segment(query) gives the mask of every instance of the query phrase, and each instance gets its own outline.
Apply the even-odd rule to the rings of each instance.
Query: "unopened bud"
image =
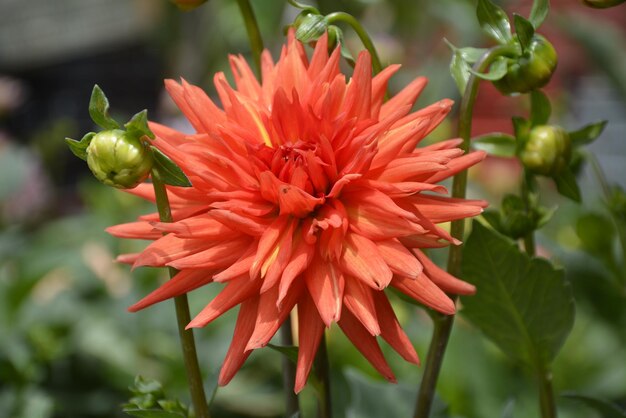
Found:
[[[556,175],[569,165],[571,158],[571,141],[567,132],[560,127],[549,125],[541,125],[533,128],[530,132],[525,146],[520,155],[522,162],[526,168],[532,172],[548,176]]]
[[[118,188],[134,188],[149,176],[153,163],[152,155],[150,151],[139,138],[125,131],[116,129],[99,132],[93,137],[86,151],[88,165],[95,177],[103,183]]]
[[[507,58],[507,74],[502,78],[493,82],[500,92],[504,94],[526,93],[544,86],[548,83],[557,65],[557,55],[553,45],[540,35],[534,35],[529,45],[523,53],[518,58]]]

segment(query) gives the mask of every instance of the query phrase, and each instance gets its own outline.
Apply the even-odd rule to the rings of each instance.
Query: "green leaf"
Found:
[[[191,183],[182,170],[167,156],[154,146],[149,146],[153,153],[154,161],[154,167],[158,172],[161,179],[165,184],[182,187],[190,187]]]
[[[494,81],[499,80],[505,76],[507,72],[508,68],[508,60],[504,57],[499,57],[491,64],[487,73],[479,73],[470,68],[471,73],[480,78],[485,80]]]
[[[153,409],[148,410],[142,409],[128,408],[124,408],[123,411],[127,414],[135,417],[144,418],[186,418],[184,415],[176,412],[171,412],[163,410]]]
[[[127,132],[137,137],[146,136],[153,140],[155,137],[154,133],[150,129],[148,123],[147,114],[147,110],[142,110],[133,116],[124,126],[126,128]]]
[[[298,355],[298,347],[294,346],[281,346],[268,343],[267,346],[268,347],[274,350],[279,352],[289,359],[291,361],[294,363],[297,363]]]
[[[530,46],[531,40],[535,32],[535,30],[532,23],[521,16],[517,14],[514,14],[514,23],[516,35],[522,48],[522,51],[524,51]]]
[[[550,9],[549,0],[534,0],[532,8],[530,14],[529,19],[535,29],[538,29],[545,19]]]
[[[86,151],[92,139],[96,134],[93,132],[89,132],[79,141],[69,138],[65,138],[65,141],[74,155],[81,159],[85,161],[87,160],[87,153]]]
[[[444,41],[450,49],[454,52],[459,52],[462,59],[468,63],[472,64],[478,61],[489,49],[483,48],[478,48],[470,47],[458,48],[455,46],[444,37]]]
[[[473,138],[471,142],[473,147],[476,149],[484,151],[491,155],[501,157],[514,157],[515,155],[517,145],[515,138],[511,135],[499,132],[495,132],[489,134],[483,135]]]
[[[539,90],[533,90],[530,95],[531,99],[531,114],[530,116],[531,126],[543,125],[547,123],[550,117],[551,113],[551,105],[549,100],[546,95]]]
[[[529,256],[521,251],[515,242],[474,221],[472,232],[465,244],[462,266],[462,278],[478,287],[476,295],[463,298],[463,314],[503,351],[515,360],[528,365],[537,370],[542,370],[554,359],[571,330],[574,319],[574,302],[571,289],[565,278],[562,270],[554,268],[547,260]]]
[[[114,119],[109,116],[109,102],[106,96],[100,87],[96,84],[94,86],[89,104],[89,113],[94,123],[106,130],[115,129],[119,128],[119,124]]]
[[[579,401],[585,404],[596,411],[600,414],[602,418],[626,418],[626,411],[614,404],[606,401],[585,395],[578,394],[574,393],[565,393],[560,396],[570,399]]]
[[[581,196],[579,187],[577,183],[576,178],[573,172],[567,168],[566,168],[560,172],[556,175],[553,178],[556,184],[558,192],[563,196],[568,198],[576,202],[581,203]]]
[[[495,229],[500,232],[504,232],[502,222],[502,216],[499,210],[491,209],[486,209],[481,215],[489,225]]]
[[[301,42],[306,43],[317,40],[328,30],[328,22],[325,16],[317,14],[309,14],[303,18],[295,33],[296,38]]]
[[[606,120],[601,121],[586,125],[578,130],[569,132],[570,139],[574,146],[579,146],[586,145],[591,143],[600,136],[606,126],[607,122]]]
[[[461,96],[463,96],[470,76],[471,67],[468,62],[464,60],[461,52],[458,49],[454,51],[452,59],[450,65],[450,72],[456,84]]]
[[[476,11],[478,20],[482,30],[500,44],[504,44],[511,40],[512,38],[509,19],[503,9],[493,3],[489,0],[478,0],[477,11]]]

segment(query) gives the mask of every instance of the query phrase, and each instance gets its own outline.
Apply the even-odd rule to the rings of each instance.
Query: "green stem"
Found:
[[[329,24],[337,22],[342,22],[351,26],[360,39],[364,46],[369,52],[372,58],[372,66],[374,74],[379,73],[382,69],[382,67],[380,59],[376,49],[370,37],[357,19],[353,16],[344,12],[335,12],[325,16]]]
[[[330,372],[325,334],[323,334],[314,361],[314,371],[319,382],[320,387],[318,393],[318,418],[332,418],[332,410],[330,386]]]
[[[414,418],[428,418],[431,410],[436,385],[454,320],[454,315],[444,315],[435,312],[433,336],[430,345],[421,385],[419,389],[415,411]],[[458,133],[463,140],[462,148],[465,152],[469,152],[471,133],[473,110],[478,91],[480,79],[472,74],[469,78],[465,91],[462,98],[459,118]],[[514,53],[514,48],[510,46],[498,46],[487,50],[473,68],[475,72],[481,73],[487,70],[491,64],[496,58],[505,54]],[[462,254],[462,247],[459,245],[450,247],[448,259],[448,272],[456,277],[460,277]],[[467,170],[463,170],[454,176],[452,190],[452,197],[459,198],[464,198],[466,194],[467,180]],[[451,235],[458,240],[463,239],[465,223],[463,219],[451,223]]]
[[[285,404],[286,416],[290,417],[299,412],[299,400],[298,395],[294,393],[296,371],[295,364],[285,356],[282,356],[283,383],[285,394]],[[280,332],[281,344],[284,346],[293,346],[292,321],[289,315],[283,324],[282,324]]]
[[[554,393],[552,383],[552,373],[548,370],[543,370],[537,374],[538,384],[539,384],[540,406],[541,418],[557,418],[557,412]]]
[[[533,182],[532,174],[524,170],[523,180],[522,181],[521,194],[522,200],[524,204],[525,210],[529,217],[532,212],[533,206],[531,200],[531,182]],[[524,247],[527,254],[532,257],[536,254],[536,249],[534,231],[531,231],[523,237]]]
[[[257,74],[260,79],[261,73],[261,56],[264,47],[262,38],[258,24],[249,0],[237,0],[238,5],[244,21],[249,39],[254,62],[257,70]]]
[[[210,415],[203,387],[203,383],[200,371],[194,338],[192,330],[184,329],[191,320],[189,310],[187,296],[185,294],[174,298],[179,336],[182,348],[184,361],[192,403],[197,418],[210,418]],[[156,200],[156,204],[161,222],[172,222],[172,218],[171,211],[165,185],[161,179],[157,171],[153,169],[152,174],[152,179]],[[170,279],[177,274],[177,269],[169,268]]]

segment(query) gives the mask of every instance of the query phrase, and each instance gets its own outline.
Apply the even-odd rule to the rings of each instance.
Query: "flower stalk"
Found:
[[[249,0],[237,0],[238,5],[245,24],[247,33],[249,38],[254,62],[257,70],[257,74],[260,79],[261,73],[261,56],[264,46],[258,23],[255,16]]]
[[[454,315],[444,315],[434,311],[434,328],[425,366],[423,378],[418,393],[414,418],[428,418],[432,407],[436,385],[454,320]],[[459,137],[463,139],[461,147],[466,153],[469,151],[472,125],[473,110],[478,91],[480,79],[473,74],[469,78],[461,103],[458,128]],[[488,49],[474,65],[473,69],[475,73],[484,73],[498,57],[514,52],[514,46],[502,45]],[[456,277],[461,277],[462,245],[449,247],[448,264],[447,269],[450,274]],[[452,198],[465,198],[467,185],[467,170],[463,170],[454,176],[453,180],[452,193]],[[465,225],[464,219],[451,222],[451,235],[458,240],[463,240]]]
[[[330,386],[330,370],[327,350],[327,346],[325,334],[322,334],[321,340],[314,361],[314,371],[319,382],[318,395],[318,418],[332,418],[332,408]]]
[[[299,412],[299,399],[292,389],[295,385],[296,371],[293,362],[285,356],[282,357],[282,370],[283,384],[285,392],[285,408],[286,416],[290,417]],[[291,318],[289,315],[280,329],[280,338],[282,346],[293,346],[294,342],[293,340],[292,323]]]
[[[382,65],[376,49],[369,35],[357,19],[353,16],[344,12],[335,12],[325,16],[329,24],[340,22],[348,24],[355,32],[360,39],[364,46],[370,53],[372,60],[372,67],[374,74],[378,74],[382,69]]]
[[[182,348],[184,361],[192,403],[197,418],[210,418],[210,415],[203,387],[203,383],[198,360],[193,332],[191,329],[185,329],[187,325],[191,320],[188,303],[187,295],[183,294],[174,298],[179,336]],[[171,222],[173,221],[165,184],[161,179],[158,171],[153,169],[151,177],[156,199],[157,208],[161,222]],[[177,270],[172,267],[168,268],[171,279],[177,274]]]

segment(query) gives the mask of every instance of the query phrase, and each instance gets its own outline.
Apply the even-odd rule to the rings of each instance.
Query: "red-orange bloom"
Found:
[[[416,145],[441,122],[453,104],[447,99],[411,113],[411,108],[427,80],[418,78],[385,103],[386,82],[400,67],[394,64],[372,78],[369,53],[360,53],[351,79],[347,81],[339,67],[339,49],[328,55],[325,37],[319,41],[309,62],[302,45],[291,36],[276,64],[266,50],[262,59],[262,83],[258,82],[243,57],[230,57],[236,88],[231,88],[222,72],[214,76],[221,109],[198,87],[169,80],[165,83],[170,94],[198,133],[189,136],[157,124],[150,125],[157,136],[153,143],[183,169],[194,186],[190,188],[168,187],[175,222],[160,223],[156,214],[144,216],[137,222],[110,227],[108,231],[117,237],[155,240],[142,253],[120,256],[120,260],[136,266],[171,266],[181,271],[172,279],[130,308],[132,312],[215,281],[226,286],[191,322],[188,327],[203,327],[236,305],[240,306],[235,332],[220,374],[219,384],[227,384],[254,348],[265,347],[296,305],[298,310],[299,338],[296,391],[303,389],[324,329],[336,321],[346,335],[383,376],[395,380],[375,338],[380,335],[406,360],[418,364],[418,355],[402,329],[383,290],[390,286],[445,315],[455,313],[455,305],[445,293],[472,294],[474,287],[447,274],[430,261],[419,249],[444,246],[456,240],[436,224],[480,214],[485,202],[448,198],[444,186],[435,184],[480,161],[484,153],[463,154],[456,138],[417,149]],[[155,200],[149,183],[132,190],[138,196]]]

